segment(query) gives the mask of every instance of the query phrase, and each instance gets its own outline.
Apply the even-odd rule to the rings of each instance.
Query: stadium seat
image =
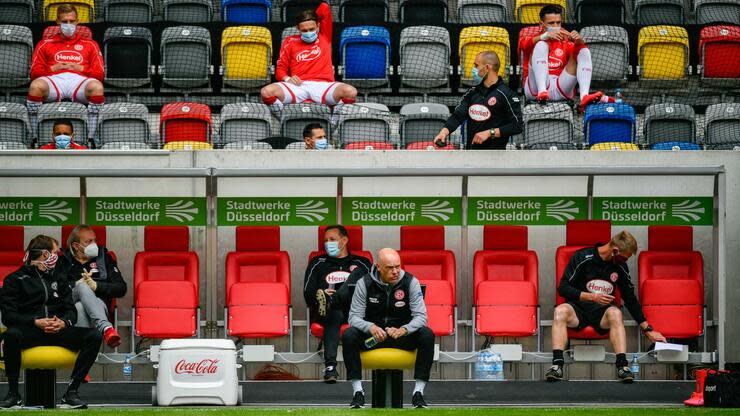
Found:
[[[284,43],[285,39],[289,36],[297,35],[300,33],[299,32],[295,26],[287,26],[282,30],[281,35],[281,45]]]
[[[638,35],[638,64],[637,71],[641,82],[648,81],[685,81],[690,72],[689,61],[689,41],[688,34],[685,28],[676,26],[649,26],[641,28]]]
[[[637,145],[633,143],[619,142],[599,142],[601,143],[594,144],[589,147],[589,150],[600,151],[639,151],[640,149]]]
[[[130,89],[151,85],[153,72],[152,59],[152,35],[149,29],[135,26],[128,27],[119,26],[106,29],[103,42],[103,52],[105,64],[105,85],[119,88]]]
[[[670,142],[663,142],[654,144],[651,149],[654,150],[669,150],[673,151],[686,150],[702,150],[701,146],[695,143],[681,142],[674,141]]]
[[[563,11],[563,22],[565,22],[567,18],[567,0],[515,0],[515,17],[517,22],[527,24],[538,24],[540,21],[539,13],[543,6],[548,5],[557,5],[561,7]]]
[[[630,54],[628,33],[623,27],[613,26],[589,26],[582,29],[580,33],[586,43],[587,43],[592,55],[593,66],[592,73],[592,82],[599,82],[612,85],[616,83],[626,83],[628,75],[630,75],[631,69],[629,62]]]
[[[148,23],[152,21],[153,11],[153,4],[152,0],[105,0],[103,4],[105,20],[108,23],[116,23],[137,24]]]
[[[224,84],[241,89],[248,90],[262,87],[270,82],[270,77],[273,72],[272,63],[272,39],[270,31],[266,28],[257,26],[233,26],[225,29],[222,34],[221,47],[221,65],[220,69]]]
[[[42,39],[50,39],[54,37],[60,33],[60,25],[53,25],[51,26],[47,26],[42,33]],[[92,32],[90,28],[86,26],[78,25],[75,33],[79,33],[80,37],[86,39],[93,39]]]
[[[663,103],[665,104],[656,104],[648,106],[645,111],[644,132],[644,137],[649,147],[662,142],[675,142],[696,143],[696,127],[695,114],[693,108],[684,104]]]
[[[346,24],[357,25],[379,24],[384,23],[389,21],[389,5],[387,0],[341,0],[339,7],[339,19]]]
[[[24,239],[24,226],[0,226],[0,289],[4,280],[7,276],[14,272],[23,265],[23,260],[25,252]]]
[[[211,22],[213,19],[213,9],[214,5],[211,0],[163,0],[163,20],[166,21],[184,23],[198,23]]]
[[[450,144],[448,141],[448,145],[444,147],[439,147],[435,145],[432,141],[422,141],[418,142],[410,143],[404,147],[407,150],[425,150],[429,151],[429,150],[433,151],[440,150],[444,151],[445,150],[457,150],[458,146],[455,144]]]
[[[507,23],[508,9],[507,0],[458,0],[458,6],[457,10],[458,18],[461,24]]]
[[[363,142],[359,142],[349,143],[342,146],[342,149],[347,150],[395,150],[394,144],[388,142],[372,141],[367,141]]]
[[[558,285],[570,259],[575,252],[583,248],[600,244],[605,244],[609,242],[611,238],[611,223],[607,220],[570,220],[566,225],[566,244],[557,248],[556,253],[556,282],[555,286],[556,296],[556,306],[566,302],[564,298],[560,296],[557,290]],[[578,331],[572,329],[568,329],[568,337],[571,339],[604,339],[608,338],[608,334],[604,335],[599,335],[590,325],[582,330]],[[618,289],[615,293],[615,305],[621,305],[621,297]]]
[[[271,21],[272,0],[221,0],[221,14],[223,22],[246,24],[263,24]]]
[[[271,136],[271,115],[269,109],[265,104],[259,103],[230,103],[223,107],[220,114],[219,139],[220,144],[225,145],[233,143],[244,145],[253,143]]]
[[[126,142],[142,143],[149,146],[154,142],[151,137],[151,131],[148,119],[149,114],[146,106],[139,103],[118,102],[116,103],[105,104],[101,110],[99,115],[96,144],[101,146],[115,143]]]
[[[574,148],[573,131],[573,126],[574,122],[572,109],[566,103],[558,102],[551,102],[546,105],[534,104],[527,105],[523,108],[522,113],[524,124],[524,147],[527,149],[539,149],[556,147],[556,149],[567,150]]]
[[[696,23],[702,25],[716,23],[727,23],[740,25],[740,4],[735,0],[694,0],[693,4],[695,9]]]
[[[446,336],[454,334],[456,330],[457,309],[456,304],[456,265],[454,253],[449,250],[445,250],[444,231],[444,226],[400,226],[400,240],[401,246],[398,252],[400,256],[402,269],[413,274],[426,288],[424,296],[428,317],[428,325],[437,336]]]
[[[100,246],[107,248],[106,241],[107,243],[107,230],[105,225],[93,225],[89,226],[94,232],[96,237],[95,242]],[[68,248],[67,241],[71,233],[76,226],[74,225],[63,225],[61,228],[61,233],[60,250],[65,250]],[[109,252],[112,256],[117,261],[115,253],[109,250]]]
[[[506,29],[490,26],[473,26],[463,28],[460,33],[459,46],[460,65],[458,72],[461,78],[461,83],[468,86],[476,85],[472,78],[471,71],[476,57],[480,52],[487,51],[492,51],[497,54],[501,65],[498,71],[498,76],[507,82],[510,71],[510,48],[509,35]]]
[[[199,335],[199,262],[198,255],[189,249],[189,232],[187,226],[144,226],[144,251],[137,252],[134,261],[134,310],[132,314],[135,320],[134,324],[135,336],[157,339],[193,337]]]
[[[474,307],[475,329],[476,333],[487,336],[514,337],[530,336],[536,334],[538,329],[538,261],[537,254],[528,248],[528,231],[526,226],[487,226],[483,230],[483,250],[475,253],[473,264],[474,284]]]
[[[153,146],[147,143],[137,142],[131,142],[121,141],[123,142],[118,142],[103,144],[101,148],[103,150],[133,151],[136,150],[151,150]]]
[[[43,11],[44,21],[56,21],[56,10],[59,5],[64,4],[74,5],[77,11],[78,23],[93,23],[95,19],[94,13],[95,9],[94,0],[43,0],[42,7],[43,5]]]
[[[400,0],[398,12],[399,16],[399,20],[402,24],[411,25],[418,25],[422,24],[433,25],[439,25],[447,23],[448,17],[448,4],[447,0]]]
[[[657,331],[670,338],[691,338],[701,336],[704,331],[703,313],[704,297],[704,278],[702,253],[693,249],[693,228],[689,226],[648,226],[648,249],[640,253],[638,261],[639,277],[639,292],[641,304],[646,318]]]
[[[262,142],[253,142],[249,141],[247,142],[233,142],[225,144],[221,149],[230,150],[270,150],[274,148],[268,143]]]
[[[320,4],[322,0],[282,0],[281,5],[281,21],[287,23],[292,26],[295,26],[295,21],[298,14],[305,10],[316,10]]]
[[[524,73],[523,63],[525,59],[524,58],[523,47],[522,42],[525,37],[529,37],[539,35],[542,31],[541,27],[538,25],[536,26],[528,26],[522,27],[519,31],[517,41],[517,54],[518,60],[517,64],[516,71],[520,79],[520,83],[519,92],[522,93],[522,89]]]
[[[592,145],[604,142],[613,142],[634,143],[636,136],[636,117],[634,108],[628,104],[622,103],[601,103],[587,106],[584,117],[584,133],[586,141],[589,145]]]
[[[676,25],[684,25],[684,0],[634,0],[634,14],[635,20],[638,25],[659,25],[663,24]]]
[[[366,103],[352,105],[342,105],[337,127],[339,134],[339,144],[346,148],[348,144],[362,145],[366,143],[375,143],[376,146],[381,143],[390,144],[391,137],[390,114],[389,108],[382,104]]]
[[[14,25],[0,25],[0,54],[4,57],[0,62],[0,88],[15,88],[23,86],[30,82],[30,69],[32,54],[34,48],[31,30],[27,27]]]
[[[705,85],[729,88],[737,88],[740,84],[740,26],[724,25],[708,26],[701,29],[699,44],[699,65],[698,70],[702,84]]]
[[[52,141],[53,125],[56,120],[65,119],[71,121],[74,127],[74,131],[76,134],[76,142],[80,144],[86,144],[87,140],[87,109],[83,104],[75,102],[54,102],[43,104],[40,108],[38,114],[38,139],[36,144],[40,146]]]
[[[160,116],[160,141],[163,145],[170,142],[188,141],[212,143],[212,121],[210,108],[204,104],[189,102],[177,102],[165,104],[162,108]]]
[[[226,324],[227,336],[242,338],[268,338],[289,335],[291,328],[291,307],[290,300],[291,286],[290,259],[288,253],[280,250],[280,226],[241,226],[236,228],[236,250],[226,255],[226,307],[225,314],[228,318]]]
[[[387,28],[372,26],[346,27],[342,32],[340,42],[340,59],[339,74],[343,77],[343,81],[360,88],[372,88],[384,86],[389,86],[389,76],[391,72],[391,39]]]
[[[177,26],[165,28],[162,33],[160,51],[161,64],[158,70],[164,84],[181,89],[189,89],[203,86],[209,83],[209,77],[214,72],[210,62],[211,54],[211,36],[207,28],[192,26]]]
[[[3,0],[0,4],[0,23],[9,24],[27,24],[32,23],[36,15],[35,10],[35,0]]]
[[[306,125],[310,123],[317,123],[321,124],[325,131],[328,139],[331,140],[331,111],[327,106],[314,103],[305,103],[303,104],[293,104],[285,105],[280,122],[281,136],[303,141],[303,130]]]
[[[434,138],[444,125],[450,114],[449,109],[445,105],[434,103],[411,103],[403,106],[400,110],[400,136],[401,144],[406,148],[413,143],[418,142],[427,142]]]
[[[575,5],[576,21],[584,25],[623,25],[627,18],[626,6],[624,0],[576,0]]]
[[[400,39],[400,61],[399,72],[402,84],[411,87],[429,90],[449,85],[449,77],[451,73],[450,58],[451,51],[449,34],[445,28],[432,26],[412,26],[402,29]]]
[[[704,137],[704,144],[711,148],[718,147],[728,147],[732,149],[736,146],[740,146],[740,138],[737,133],[740,129],[740,103],[722,103],[708,106],[706,110]]]
[[[31,144],[30,126],[26,107],[21,104],[6,102],[0,102],[0,145],[8,149],[28,148]]]

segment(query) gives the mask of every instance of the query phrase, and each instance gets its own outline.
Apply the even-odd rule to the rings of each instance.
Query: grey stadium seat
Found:
[[[681,142],[696,143],[696,129],[695,114],[693,108],[685,104],[669,103],[662,103],[648,106],[645,111],[644,136],[646,143],[651,146],[654,144],[664,142]]]
[[[205,86],[209,83],[209,78],[213,71],[210,61],[211,55],[211,41],[210,32],[205,28],[194,26],[178,26],[164,29],[162,33],[160,51],[161,64],[158,70],[164,83],[175,88],[187,89]]]
[[[2,0],[0,3],[0,23],[19,24],[27,24],[33,22],[35,14],[35,7],[34,0]]]
[[[45,144],[51,142],[53,130],[53,125],[56,120],[64,119],[68,120],[73,124],[75,136],[75,142],[79,144],[87,144],[87,110],[85,105],[75,102],[57,102],[44,104],[40,108],[38,114],[38,138],[37,147]]]
[[[320,123],[326,132],[327,139],[331,140],[331,113],[328,107],[324,105],[313,103],[304,103],[302,104],[289,104],[284,106],[281,119],[281,136],[287,137],[298,140],[303,140],[303,130],[306,125],[310,123]]]
[[[451,71],[450,62],[450,38],[446,28],[433,26],[413,26],[402,29],[400,40],[400,64],[399,68],[402,84],[416,88],[431,89],[449,85],[449,76]]]
[[[130,26],[117,26],[106,29],[103,42],[103,52],[105,64],[105,83],[113,87],[130,89],[150,85],[152,73],[152,35],[149,29],[142,27]]]
[[[281,33],[281,46],[285,39],[289,36],[296,35],[300,34],[299,33],[298,29],[294,26],[289,26],[285,28],[284,28]]]
[[[598,82],[627,82],[627,77],[630,73],[629,58],[629,40],[627,31],[624,28],[615,26],[589,26],[582,29],[580,33],[584,40],[588,45],[591,52],[593,65],[592,80]]]
[[[708,106],[706,110],[704,137],[704,145],[710,146],[733,145],[729,148],[740,145],[740,137],[737,132],[740,131],[740,103],[721,103]]]
[[[389,142],[391,134],[390,127],[390,112],[387,106],[382,104],[368,103],[360,103],[353,105],[345,105],[341,106],[338,125],[339,139],[340,146],[350,143],[357,142]]]
[[[105,21],[109,23],[124,23],[135,24],[148,23],[152,21],[153,11],[153,4],[152,0],[105,0],[104,5],[104,11]]]
[[[740,2],[737,0],[694,0],[696,23],[701,25],[713,23],[728,23],[740,25]]]
[[[9,149],[23,148],[28,148],[30,144],[30,126],[28,118],[28,114],[25,106],[17,103],[0,102],[0,146],[4,146]]]
[[[236,143],[240,145],[244,143],[252,143],[266,138],[272,136],[271,129],[271,114],[269,109],[265,104],[259,103],[232,103],[224,106],[221,111],[220,116],[220,143],[225,145],[232,143]]]
[[[303,141],[299,141],[301,142],[295,142],[288,144],[285,148],[285,150],[306,150],[305,147],[305,145]]]
[[[223,149],[228,150],[272,150],[272,146],[270,144],[262,142],[231,142],[224,145]]]
[[[102,145],[101,150],[118,150],[122,151],[141,150],[152,150],[151,144],[146,143],[138,142],[115,142],[111,143],[106,143]]]
[[[25,26],[7,25],[0,25],[0,56],[3,56],[0,60],[0,87],[13,88],[22,86],[30,82],[30,67],[33,50],[33,39],[31,30]]]
[[[684,22],[684,0],[634,0],[634,14],[637,25],[658,25],[662,24],[677,25],[682,25]]]
[[[403,147],[415,142],[431,142],[443,126],[450,114],[448,107],[444,105],[435,103],[411,103],[403,106],[400,111],[400,137]]]
[[[522,111],[524,123],[524,149],[551,149],[553,148],[567,150],[576,148],[573,139],[573,127],[574,121],[572,109],[566,104],[561,102],[551,102],[546,105],[532,104],[525,106]]]
[[[152,143],[150,126],[148,120],[148,110],[145,105],[138,103],[132,103],[120,102],[118,103],[105,104],[100,111],[97,132],[96,143],[103,145],[122,142],[129,142],[144,143],[148,146]]]
[[[507,21],[508,9],[506,0],[459,0],[457,12],[460,23],[465,24],[498,23],[504,23]]]
[[[341,0],[339,7],[339,20],[348,24],[355,25],[378,24],[388,22],[389,18],[389,7],[388,0],[375,0],[371,1],[365,0]]]
[[[213,20],[213,3],[209,0],[164,0],[163,5],[163,20],[168,21],[186,23],[194,23],[209,22]]]

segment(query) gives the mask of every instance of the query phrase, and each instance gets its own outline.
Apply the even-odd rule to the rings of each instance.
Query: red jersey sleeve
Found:
[[[290,76],[291,73],[290,66],[292,54],[291,50],[291,44],[293,43],[293,39],[291,37],[287,37],[283,42],[280,48],[280,53],[276,68],[275,76],[277,81],[280,82],[287,76]]]
[[[36,47],[33,53],[30,75],[31,80],[34,80],[40,77],[49,75],[52,72],[48,64],[45,48],[45,46],[49,43],[45,41],[41,41]]]
[[[331,8],[327,2],[322,2],[316,10],[316,13],[318,18],[318,22],[317,22],[320,26],[319,36],[323,38],[327,43],[331,44],[332,39],[333,27]]]
[[[525,58],[529,58],[534,48],[533,40],[534,36],[526,36],[519,39],[518,49],[520,54],[524,54]]]
[[[94,78],[102,82],[104,79],[104,63],[102,55],[98,45],[96,42],[91,40],[91,41],[86,42],[88,47],[88,60],[90,63],[86,70],[84,75],[89,77]]]

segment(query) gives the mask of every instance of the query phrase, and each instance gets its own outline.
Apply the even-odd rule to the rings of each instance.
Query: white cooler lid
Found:
[[[234,342],[229,339],[168,339],[163,341],[160,346],[160,350],[171,350],[194,349],[230,350],[236,350]]]

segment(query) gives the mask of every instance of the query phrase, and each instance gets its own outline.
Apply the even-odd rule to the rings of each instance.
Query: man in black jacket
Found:
[[[77,390],[97,358],[102,339],[101,333],[93,329],[74,327],[77,318],[70,288],[66,281],[54,271],[58,258],[56,254],[58,247],[57,242],[51,237],[40,235],[31,240],[27,248],[24,265],[5,279],[0,297],[3,321],[8,329],[3,335],[3,350],[9,389],[6,397],[0,404],[1,408],[16,408],[22,404],[18,383],[21,364],[21,350],[37,346],[58,346],[79,352],[67,390],[62,398],[62,406],[70,408],[86,408],[87,404],[80,399]]]
[[[96,235],[92,228],[86,225],[79,225],[73,229],[68,238],[67,249],[60,258],[56,269],[72,288],[72,294],[78,314],[77,327],[94,327],[102,333],[104,342],[112,349],[121,344],[121,338],[109,320],[107,311],[111,308],[112,299],[126,296],[127,286],[118,268],[116,262],[106,248],[97,246]]]
[[[500,62],[496,53],[491,51],[483,51],[476,56],[472,70],[472,77],[478,84],[466,92],[461,101],[438,134],[434,139],[435,146],[443,147],[447,145],[446,140],[450,133],[456,130],[458,126],[467,121],[467,128],[466,149],[505,149],[510,137],[523,132],[523,121],[520,106],[520,101],[514,92],[510,90],[498,76]]]

